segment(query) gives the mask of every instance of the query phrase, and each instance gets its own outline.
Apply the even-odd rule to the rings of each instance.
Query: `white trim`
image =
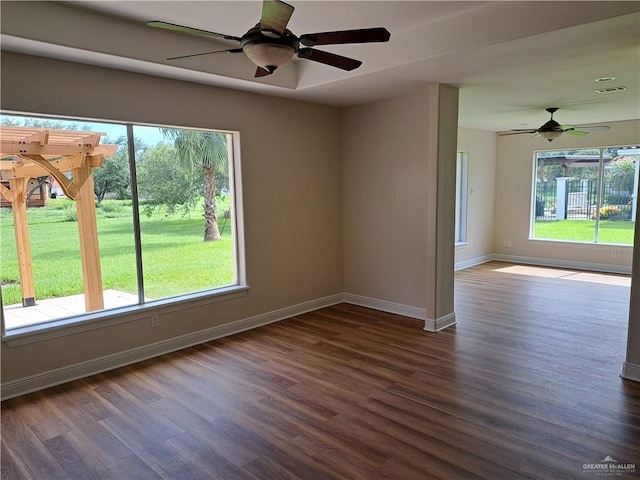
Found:
[[[308,312],[343,302],[343,294],[336,294],[322,298],[287,307],[215,327],[169,339],[148,345],[83,362],[73,365],[40,373],[2,384],[1,393],[2,400],[14,397],[81,378],[138,362],[161,355],[265,325]]]
[[[426,320],[427,316],[426,309],[368,297],[348,293],[344,293],[344,302],[383,311],[421,320]]]
[[[456,322],[455,311],[436,319],[425,319],[425,325],[423,329],[430,332],[438,332],[444,329],[454,325],[458,322]]]
[[[577,269],[580,270],[587,270],[608,273],[627,274],[631,274],[631,265],[617,265],[585,262],[555,259],[551,259],[499,254],[494,254],[492,259],[499,261],[504,261],[512,263],[528,264],[535,265]]]
[[[622,372],[620,376],[626,379],[638,382],[640,382],[640,365],[624,362],[623,364],[623,368]]]
[[[482,264],[494,260],[494,255],[489,254],[455,263],[454,268],[455,271],[461,270]]]

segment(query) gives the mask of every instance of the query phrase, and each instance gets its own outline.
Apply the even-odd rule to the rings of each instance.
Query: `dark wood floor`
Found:
[[[325,309],[124,368],[4,402],[2,406],[2,479],[11,479],[277,479],[489,479],[493,480],[599,478],[584,465],[601,464],[607,455],[621,464],[637,464],[636,472],[610,478],[638,478],[640,474],[640,385],[618,377],[624,358],[629,288],[615,284],[619,277],[593,277],[493,262],[456,273],[456,306],[458,325],[438,334],[423,332],[419,321],[345,304]]]

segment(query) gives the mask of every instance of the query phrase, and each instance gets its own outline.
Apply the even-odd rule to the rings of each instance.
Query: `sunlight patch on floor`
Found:
[[[567,279],[578,281],[589,282],[621,286],[630,287],[631,283],[631,277],[622,275],[601,274],[589,272],[581,272],[573,275]]]
[[[568,270],[554,269],[543,267],[520,265],[514,265],[512,266],[499,268],[494,271],[506,273],[516,274],[532,276],[548,278],[558,278],[576,274],[576,271]]]
[[[628,287],[631,285],[631,277],[627,275],[612,274],[580,271],[523,265],[512,265],[514,266],[502,267],[494,270],[498,272],[539,277],[548,278],[555,278],[578,281]]]

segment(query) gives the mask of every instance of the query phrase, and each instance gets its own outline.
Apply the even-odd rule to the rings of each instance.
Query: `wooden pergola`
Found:
[[[80,243],[86,311],[96,311],[104,308],[92,169],[102,167],[105,158],[114,154],[118,145],[99,145],[100,139],[104,133],[23,127],[0,126],[0,179],[9,183],[9,187],[0,184],[0,195],[11,204],[14,224],[23,307],[35,305],[35,289],[27,217],[27,182],[31,177],[54,176],[68,198],[75,200]]]

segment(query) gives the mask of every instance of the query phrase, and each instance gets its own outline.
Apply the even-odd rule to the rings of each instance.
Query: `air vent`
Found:
[[[616,86],[618,87],[613,87],[597,89],[594,91],[597,93],[612,93],[617,92],[624,91],[628,90],[626,86]]]

